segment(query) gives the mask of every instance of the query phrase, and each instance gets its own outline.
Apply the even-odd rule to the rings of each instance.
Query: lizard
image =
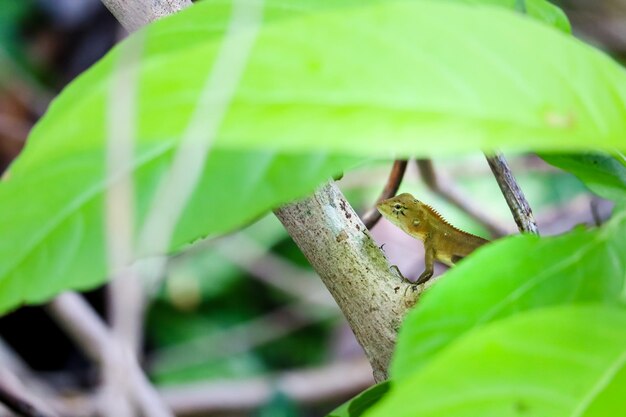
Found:
[[[418,200],[408,193],[404,193],[382,201],[376,207],[382,216],[411,236],[423,241],[425,252],[425,269],[414,284],[418,285],[427,282],[432,276],[434,272],[434,260],[449,266],[452,266],[481,246],[490,241],[463,231],[453,226],[448,222],[432,207]],[[395,268],[403,279],[408,281],[402,274],[396,266]]]

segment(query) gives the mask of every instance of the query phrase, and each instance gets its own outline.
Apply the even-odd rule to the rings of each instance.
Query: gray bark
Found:
[[[422,286],[416,292],[411,289],[405,292],[407,286],[396,273],[390,270],[390,266],[384,254],[374,241],[357,215],[334,183],[329,183],[319,189],[311,196],[277,209],[275,213],[316,271],[342,310],[373,368],[375,380],[379,381],[387,379],[389,366],[400,324],[408,309],[414,305]]]
[[[128,32],[132,32],[153,21],[172,14],[189,6],[192,4],[191,0],[136,0],[132,1],[124,0],[102,0],[102,2]]]

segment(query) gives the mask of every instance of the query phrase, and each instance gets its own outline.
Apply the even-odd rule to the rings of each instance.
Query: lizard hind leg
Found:
[[[419,277],[416,283],[417,285],[422,284],[426,282],[433,276],[434,272],[434,266],[435,252],[433,247],[425,241],[425,269]]]
[[[419,285],[424,283],[428,281],[433,275],[434,274],[434,270],[431,268],[432,269],[428,269],[423,272],[415,283],[415,284]]]

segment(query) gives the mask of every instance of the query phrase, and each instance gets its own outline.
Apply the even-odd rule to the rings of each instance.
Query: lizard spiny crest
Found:
[[[475,237],[479,237],[477,236],[459,229],[446,220],[438,211],[426,203],[420,202],[427,211],[428,211],[439,220],[443,223],[455,230],[466,235],[472,236]]]

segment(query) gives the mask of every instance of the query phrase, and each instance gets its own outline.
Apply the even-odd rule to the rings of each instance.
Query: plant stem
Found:
[[[509,207],[520,232],[539,235],[537,226],[533,216],[531,208],[522,191],[514,177],[510,168],[507,162],[502,154],[498,152],[493,155],[485,155],[491,169]]]
[[[36,407],[9,388],[0,383],[0,402],[6,406],[6,407],[20,416],[29,417],[52,417],[52,415],[38,409]]]
[[[73,293],[64,293],[57,297],[45,307],[50,315],[81,348],[86,355],[104,367],[110,367],[126,378],[127,386],[139,408],[145,417],[174,417],[163,403],[157,392],[149,382],[141,369],[132,351],[124,344],[120,344],[101,319],[79,294]]]

